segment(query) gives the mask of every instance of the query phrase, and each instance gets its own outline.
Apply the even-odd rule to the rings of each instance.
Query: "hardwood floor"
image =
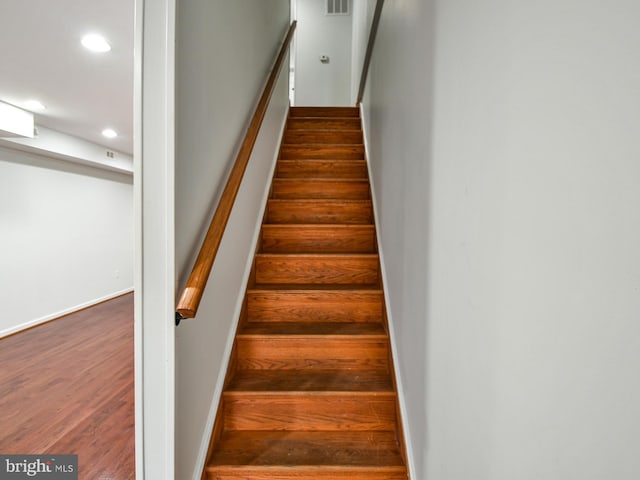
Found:
[[[80,480],[129,480],[135,478],[134,441],[134,419],[133,294],[128,294],[54,321],[0,340],[0,454],[78,454]]]

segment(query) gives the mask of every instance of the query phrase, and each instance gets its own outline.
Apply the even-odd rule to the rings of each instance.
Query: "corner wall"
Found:
[[[133,285],[133,195],[131,175],[111,172],[16,150],[0,147],[0,221],[2,233],[0,237],[0,301],[3,311],[0,321],[0,337],[57,317],[100,301],[131,290]]]
[[[552,2],[386,0],[365,100],[365,119],[395,335],[418,480],[564,479],[568,478],[633,480],[640,475],[640,384],[636,370],[640,360],[640,188],[640,91],[640,34],[635,21],[640,15],[640,4],[629,0]]]
[[[176,264],[181,286],[185,281],[216,205],[262,89],[289,25],[289,0],[256,0],[237,2],[219,1],[179,2],[177,32],[177,80],[176,103],[177,110],[176,197]],[[176,331],[176,479],[200,479],[222,382],[226,371],[230,342],[233,337],[255,244],[257,230],[262,219],[261,210],[270,181],[288,108],[288,75],[287,62],[282,70],[222,242],[197,317],[183,321]]]

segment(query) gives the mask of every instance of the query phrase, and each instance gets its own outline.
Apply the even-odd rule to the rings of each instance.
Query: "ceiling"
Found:
[[[134,0],[0,0],[0,100],[21,107],[27,99],[37,99],[46,106],[46,111],[36,114],[36,124],[79,137],[115,150],[130,154],[133,150],[133,74]],[[86,33],[98,33],[104,36],[112,47],[110,52],[98,54],[86,50],[79,42]],[[111,128],[118,132],[118,138],[107,139],[100,133],[106,128]]]

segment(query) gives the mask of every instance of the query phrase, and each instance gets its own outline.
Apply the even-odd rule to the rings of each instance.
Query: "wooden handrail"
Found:
[[[366,82],[370,65],[371,58],[381,16],[384,3],[384,0],[377,0],[377,2],[372,23],[363,66],[356,105],[360,104],[363,99]]]
[[[290,26],[263,91],[233,166],[193,268],[178,303],[176,310],[176,325],[182,319],[195,317],[200,302],[229,218],[243,177],[260,129],[275,85],[296,27],[296,20]]]

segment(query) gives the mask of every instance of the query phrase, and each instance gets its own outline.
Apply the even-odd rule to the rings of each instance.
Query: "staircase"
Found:
[[[371,198],[358,108],[295,107],[291,108],[261,232],[261,236],[230,363],[203,478],[211,480],[334,480],[407,480],[407,474],[381,282]]]

